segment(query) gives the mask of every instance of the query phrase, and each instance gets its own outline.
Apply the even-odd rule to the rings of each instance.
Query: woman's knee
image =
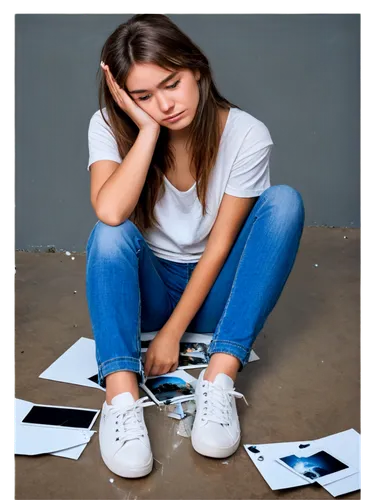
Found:
[[[87,246],[87,252],[94,246],[98,252],[103,255],[112,255],[121,251],[133,241],[136,236],[139,236],[139,230],[130,220],[126,220],[119,225],[115,226],[109,225],[99,220],[96,224],[89,238]]]
[[[304,203],[301,194],[294,188],[288,185],[274,185],[265,190],[261,195],[267,202],[271,204],[274,213],[280,217],[290,219],[294,221],[296,220],[303,224],[305,215]]]

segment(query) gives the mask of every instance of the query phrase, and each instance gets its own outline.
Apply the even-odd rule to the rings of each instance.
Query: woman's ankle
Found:
[[[135,400],[139,400],[139,391],[137,375],[135,372],[127,371],[119,371],[110,374],[106,376],[106,400],[107,404],[111,404],[112,399],[119,394],[126,392],[130,392]]]

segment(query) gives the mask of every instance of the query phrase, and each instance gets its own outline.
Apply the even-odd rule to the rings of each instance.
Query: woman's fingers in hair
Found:
[[[110,71],[108,66],[104,65],[103,69],[105,73],[106,81],[110,91],[116,103],[119,105],[121,101],[118,90],[119,87],[113,76]]]

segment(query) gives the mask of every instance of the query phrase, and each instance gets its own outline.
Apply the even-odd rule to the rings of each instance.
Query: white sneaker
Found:
[[[124,392],[114,397],[109,406],[105,400],[102,409],[99,431],[99,442],[102,459],[108,468],[114,473],[120,476],[128,478],[135,478],[145,476],[151,472],[153,465],[153,458],[147,429],[144,420],[143,412],[144,402],[149,397],[144,397],[135,401],[130,392]]]
[[[214,458],[225,458],[233,454],[238,448],[240,441],[240,428],[235,399],[243,397],[247,405],[248,404],[243,395],[234,390],[234,382],[229,376],[223,373],[219,373],[215,378],[214,382],[203,380],[205,369],[200,374],[195,390],[196,414],[191,435],[193,448],[202,455]]]

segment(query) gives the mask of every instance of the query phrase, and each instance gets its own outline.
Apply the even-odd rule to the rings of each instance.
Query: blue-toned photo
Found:
[[[292,455],[280,458],[280,460],[292,468],[298,473],[312,480],[346,469],[348,466],[326,452],[322,451],[308,457],[299,457]]]
[[[189,395],[194,393],[194,389],[192,385],[181,378],[173,376],[174,377],[159,377],[147,380],[145,384],[150,391],[156,396],[159,401],[163,401],[177,397],[180,397],[184,395]]]

